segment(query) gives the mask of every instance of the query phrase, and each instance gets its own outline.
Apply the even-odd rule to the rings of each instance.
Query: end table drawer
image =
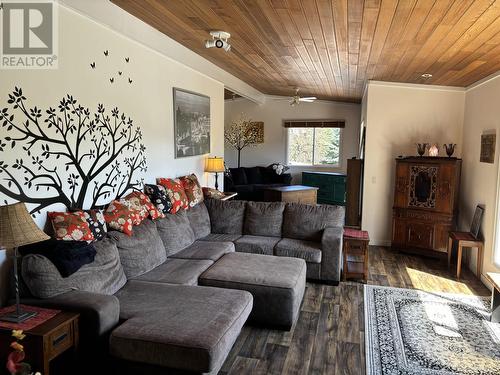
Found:
[[[74,335],[71,323],[67,323],[50,334],[47,338],[47,352],[49,353],[49,357],[53,358],[73,346]]]

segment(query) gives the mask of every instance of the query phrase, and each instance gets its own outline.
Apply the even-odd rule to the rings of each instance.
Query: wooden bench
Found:
[[[492,291],[491,312],[491,321],[495,323],[500,323],[500,273],[487,272],[486,276],[487,280],[491,283],[493,287]]]

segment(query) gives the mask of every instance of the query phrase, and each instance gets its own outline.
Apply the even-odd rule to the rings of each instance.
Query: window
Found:
[[[287,163],[290,165],[302,166],[310,166],[314,165],[321,166],[339,166],[341,158],[341,151],[342,129],[337,127],[287,127],[288,134],[287,151],[288,159]]]

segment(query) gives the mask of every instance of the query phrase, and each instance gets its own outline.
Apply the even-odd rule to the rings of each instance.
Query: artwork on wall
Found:
[[[264,143],[264,122],[260,121],[256,121],[258,122],[251,122],[249,127],[249,131],[254,133],[256,142],[254,143]]]
[[[174,118],[175,158],[200,155],[210,153],[210,98],[204,95],[177,88],[173,88]]]
[[[0,123],[7,136],[0,140],[0,192],[12,200],[33,204],[32,215],[53,204],[59,203],[64,205],[69,209],[83,209],[104,204],[117,197],[122,197],[128,190],[141,188],[143,181],[138,174],[147,170],[144,146],[141,129],[128,117],[115,107],[109,113],[102,104],[98,104],[96,113],[79,104],[75,98],[68,94],[55,107],[44,110],[35,106],[31,108],[22,90],[16,87],[9,96],[8,103],[12,108],[3,108],[0,112]],[[7,161],[8,157],[14,155],[16,159]]]
[[[494,163],[495,156],[496,138],[496,134],[492,133],[488,134],[481,134],[481,145],[480,158],[480,162],[490,163]]]
[[[126,65],[130,63],[130,57],[119,58],[119,62],[115,61],[117,59],[111,59],[111,54],[108,49],[103,52],[104,60],[101,61],[102,64],[97,64],[95,60],[90,63],[91,70],[99,71],[99,68],[103,66],[107,66],[111,63],[118,67],[126,70],[117,70],[118,75],[117,76],[113,74],[109,79],[110,84],[119,83],[123,79],[124,83],[128,82],[128,84],[132,84],[133,80],[127,74],[123,74],[127,69],[128,66]]]

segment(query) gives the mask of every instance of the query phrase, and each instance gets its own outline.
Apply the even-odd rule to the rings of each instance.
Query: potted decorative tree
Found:
[[[240,166],[241,150],[247,147],[254,147],[259,143],[261,136],[259,135],[259,131],[257,127],[253,124],[251,120],[246,118],[243,114],[239,120],[233,121],[228,129],[225,129],[225,133],[224,135],[226,143],[233,147],[237,150],[238,154],[237,160],[238,164],[238,169]]]

